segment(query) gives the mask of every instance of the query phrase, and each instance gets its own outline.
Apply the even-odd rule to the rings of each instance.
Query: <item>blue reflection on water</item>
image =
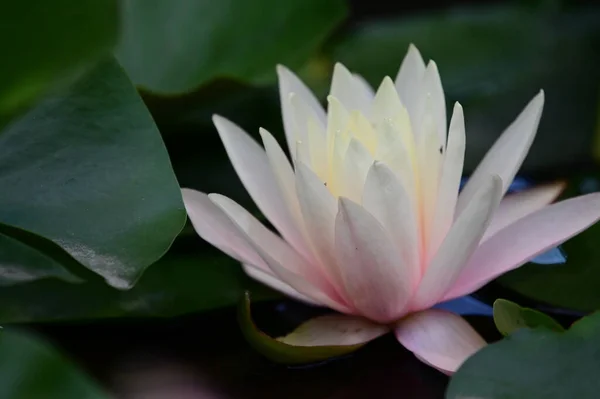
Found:
[[[566,263],[567,257],[563,250],[559,247],[555,247],[531,260],[530,262],[532,263],[544,265],[553,265]],[[534,185],[527,179],[520,177],[515,177],[508,190],[508,193],[514,193],[522,191]],[[461,179],[460,189],[462,189],[468,180],[468,176]]]
[[[435,309],[439,309],[446,310],[459,315],[470,315],[493,316],[493,307],[470,296],[465,296],[448,301],[434,306]]]

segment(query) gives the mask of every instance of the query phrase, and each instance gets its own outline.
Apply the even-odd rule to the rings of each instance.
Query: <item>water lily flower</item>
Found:
[[[456,102],[447,128],[446,103],[438,69],[432,60],[426,66],[417,48],[410,46],[395,81],[386,76],[376,92],[360,77],[339,64],[335,66],[326,112],[312,93],[293,73],[281,65],[277,68],[284,126],[291,163],[272,134],[260,129],[264,149],[239,127],[221,116],[212,118],[235,170],[253,200],[278,233],[271,231],[234,201],[221,195],[182,189],[185,206],[198,235],[241,263],[248,276],[303,302],[332,308],[340,314],[314,318],[302,326],[302,332],[281,339],[291,345],[340,345],[364,343],[392,330],[399,342],[422,361],[446,373],[452,373],[470,356],[486,343],[462,317],[432,306],[473,292],[496,277],[518,267],[590,226],[600,218],[600,193],[593,193],[552,204],[562,189],[562,184],[551,184],[504,196],[534,140],[544,103],[544,92],[537,94],[491,148],[459,194],[465,148],[465,128],[462,106]]]

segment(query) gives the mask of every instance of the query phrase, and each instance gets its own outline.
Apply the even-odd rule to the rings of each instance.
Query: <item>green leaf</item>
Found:
[[[46,342],[29,333],[17,330],[8,329],[0,332],[0,397],[14,399],[32,399],[36,398],[53,399],[110,399],[108,395],[92,380],[61,355]]]
[[[520,330],[499,342],[487,346],[466,361],[451,379],[446,395],[447,399],[464,398],[531,399],[596,398],[600,389],[600,361],[600,312],[579,320],[567,332],[556,332],[541,328]]]
[[[545,108],[536,140],[524,164],[523,172],[535,172],[542,168],[555,167],[592,159],[592,135],[596,120],[597,97],[600,80],[596,66],[600,61],[600,13],[596,10],[585,9],[571,13],[551,14],[509,5],[491,7],[461,8],[364,24],[332,50],[332,59],[342,62],[352,70],[364,75],[370,83],[378,86],[386,74],[395,77],[410,43],[414,43],[420,50],[425,60],[432,59],[437,63],[444,87],[449,111],[456,100],[465,108],[468,141],[464,168],[471,172],[499,135],[514,119],[531,98],[543,87],[546,94]]]
[[[118,57],[136,84],[149,90],[164,93],[176,93],[187,92],[217,77],[230,77],[256,83],[272,80],[275,76],[274,69],[277,62],[297,67],[304,63],[346,14],[343,0],[289,0],[285,1],[269,0],[248,1],[244,0],[213,1],[207,0],[182,0],[175,2],[167,2],[159,0],[125,0],[124,5],[124,32],[117,50]]]
[[[0,117],[5,117],[30,103],[58,82],[68,80],[82,73],[88,65],[108,54],[117,41],[119,26],[118,4],[116,0],[83,0],[75,2],[68,0],[54,0],[50,8],[46,0],[5,1],[0,18],[0,43],[4,61],[0,66]]]
[[[272,338],[258,329],[252,318],[250,304],[250,295],[247,291],[243,300],[240,304],[238,314],[239,323],[243,334],[247,341],[260,353],[269,359],[277,363],[288,364],[303,364],[316,362],[348,354],[361,348],[365,344],[330,346],[298,346],[286,344],[280,340]],[[299,334],[303,334],[300,330]]]
[[[70,284],[51,279],[13,286],[0,288],[0,323],[23,323],[107,318],[128,317],[169,317],[235,305],[239,302],[245,290],[251,289],[257,301],[279,298],[279,294],[249,279],[242,270],[238,262],[214,250],[207,253],[190,253],[180,250],[171,250],[168,254],[150,267],[132,289],[125,291],[114,289],[107,285],[100,279],[92,279],[80,284]],[[194,236],[194,245],[202,246]]]
[[[36,250],[9,236],[0,233],[0,286],[5,286],[20,283],[33,281],[39,279],[53,277],[61,279],[73,283],[80,282],[80,279],[73,275],[59,263],[42,252]]]
[[[63,93],[46,99],[0,133],[0,187],[4,188],[0,201],[0,222],[41,236],[51,240],[84,266],[105,278],[111,285],[121,288],[129,288],[148,266],[164,254],[184,224],[186,217],[179,188],[159,133],[142,101],[120,67],[111,59],[100,65]]]
[[[547,328],[553,331],[564,331],[563,327],[551,317],[543,313],[533,309],[522,307],[515,303],[504,299],[497,299],[493,305],[493,313],[494,321],[498,330],[505,336],[509,335],[522,328],[533,328],[542,327]]]

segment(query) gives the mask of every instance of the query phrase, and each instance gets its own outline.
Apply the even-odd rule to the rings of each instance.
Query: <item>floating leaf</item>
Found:
[[[15,399],[32,399],[36,398],[53,399],[109,399],[109,395],[104,392],[99,386],[86,375],[76,368],[71,362],[64,358],[51,346],[37,337],[26,332],[17,330],[7,329],[0,332],[0,398]]]
[[[298,341],[298,337],[306,333],[301,325],[297,330],[285,337],[277,339],[271,337],[259,330],[252,319],[250,305],[250,294],[246,293],[242,302],[239,307],[238,319],[243,333],[247,341],[260,353],[271,360],[277,363],[290,364],[303,364],[316,362],[348,354],[361,348],[365,344],[343,345],[296,346],[285,343]]]
[[[46,0],[5,1],[0,18],[0,46],[3,50],[3,61],[0,67],[0,116],[5,118],[14,112],[28,105],[58,82],[68,80],[82,73],[90,64],[107,55],[116,43],[119,26],[118,2],[114,0],[82,0],[75,2],[68,0],[54,0],[50,8]]]
[[[188,92],[217,77],[230,77],[252,82],[274,81],[275,75],[275,64],[282,63],[294,68],[302,65],[346,14],[343,0],[283,0],[241,0],[217,1],[203,0],[180,0],[176,2],[167,2],[159,0],[125,0],[124,5],[124,33],[117,51],[118,57],[135,83],[151,91],[163,93],[175,93]]]
[[[82,282],[79,278],[70,273],[65,267],[47,255],[7,235],[0,233],[0,286],[6,286],[20,283],[33,281],[39,279],[54,277],[71,283]]]
[[[0,135],[0,222],[50,239],[83,265],[106,279],[111,285],[121,288],[129,288],[148,266],[163,255],[184,225],[186,217],[179,188],[159,133],[142,101],[120,67],[112,59],[104,62],[62,94],[48,98],[5,129]]]
[[[496,326],[503,335],[509,335],[522,328],[535,328],[542,327],[554,331],[564,331],[563,327],[551,317],[543,313],[533,309],[522,307],[515,303],[504,299],[498,299],[494,302],[493,309],[493,315]]]
[[[451,380],[446,395],[447,399],[471,398],[536,399],[595,398],[600,390],[600,361],[600,312],[577,321],[567,332],[556,332],[544,328],[522,329],[499,342],[489,345],[478,352],[463,364]]]
[[[168,317],[236,305],[246,290],[251,289],[254,293],[255,300],[275,299],[281,297],[277,293],[248,278],[237,261],[215,251],[190,253],[176,248],[148,268],[136,285],[132,289],[125,291],[115,289],[107,285],[100,278],[92,279],[80,284],[70,284],[52,279],[42,280],[0,289],[0,323],[21,323],[125,317]],[[202,245],[195,240],[195,245]]]

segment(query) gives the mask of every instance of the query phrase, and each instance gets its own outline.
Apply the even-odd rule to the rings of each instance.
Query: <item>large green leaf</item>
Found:
[[[600,312],[576,322],[567,332],[554,332],[547,329],[523,329],[497,343],[491,344],[467,360],[452,378],[446,395],[447,399],[470,398],[519,399],[524,398],[531,399],[596,398],[600,389],[600,324]]]
[[[296,67],[304,63],[346,14],[343,0],[257,0],[253,1],[241,0],[182,0],[174,2],[155,0],[125,0],[124,5],[124,33],[117,51],[118,57],[136,84],[152,91],[167,93],[187,92],[216,77],[231,77],[252,82],[261,82],[274,79],[274,65],[281,63]]]
[[[540,302],[557,307],[585,312],[590,312],[600,308],[600,248],[598,244],[600,240],[600,222],[567,241],[562,246],[567,258],[566,263],[555,265],[528,264],[501,277],[497,280],[502,286],[507,287],[522,295]],[[596,172],[588,175],[584,178],[576,177],[569,181],[569,186],[564,197],[579,195],[591,189],[595,191],[600,188],[600,173]]]
[[[56,277],[71,282],[79,282],[79,279],[73,275],[59,263],[42,252],[38,251],[11,237],[0,233],[0,286],[12,285],[17,283],[28,282],[43,278]]]
[[[0,133],[0,222],[48,238],[86,267],[104,277],[111,285],[121,288],[130,287],[148,265],[154,262],[164,254],[185,223],[185,214],[179,188],[159,133],[142,101],[121,68],[111,59],[100,65],[63,93],[46,99]]]
[[[11,329],[0,332],[0,397],[10,399],[108,399],[109,397],[94,381],[74,366],[71,362],[64,358],[51,346],[37,337],[26,332]]]
[[[538,136],[524,164],[524,171],[538,171],[542,168],[555,167],[592,158],[591,146],[596,117],[598,88],[600,77],[597,72],[600,61],[600,13],[594,9],[562,14],[550,14],[512,5],[506,6],[463,8],[364,24],[332,50],[332,58],[345,64],[353,70],[364,75],[372,84],[378,85],[386,74],[395,77],[410,42],[414,43],[421,51],[425,59],[434,59],[439,68],[450,111],[454,101],[460,101],[465,109],[467,136],[466,170],[472,170],[505,127],[514,119],[529,100],[542,88],[546,91],[546,101]]]
[[[278,294],[251,280],[244,274],[238,262],[215,250],[189,252],[185,249],[174,248],[164,257],[150,267],[132,289],[125,291],[115,289],[107,285],[100,279],[92,279],[80,284],[70,284],[53,279],[42,280],[30,283],[0,288],[0,323],[16,323],[125,317],[170,317],[198,311],[204,311],[237,304],[246,290],[252,290],[255,300],[279,298]],[[202,246],[195,237],[193,241],[195,246]]]
[[[0,21],[0,46],[4,60],[0,66],[0,117],[5,117],[18,109],[27,105],[39,95],[46,91],[58,81],[63,81],[81,73],[87,65],[107,54],[117,41],[119,22],[118,4],[116,0],[82,0],[75,2],[68,0],[53,0],[50,6],[46,0],[4,1]]]

